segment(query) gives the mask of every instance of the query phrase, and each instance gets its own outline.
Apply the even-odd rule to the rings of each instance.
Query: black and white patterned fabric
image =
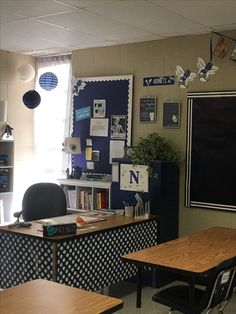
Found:
[[[19,284],[33,279],[40,278],[51,280],[56,279],[57,282],[93,291],[103,288],[113,283],[130,278],[137,272],[135,266],[121,260],[122,255],[157,244],[157,220],[149,220],[126,226],[87,235],[66,239],[61,242],[54,242],[47,240],[49,239],[24,236],[14,233],[0,232],[1,249],[0,254],[1,259],[0,288],[5,288]],[[56,257],[53,258],[54,254],[53,245],[56,246]],[[55,268],[57,273],[54,274]]]
[[[0,277],[0,288],[7,288],[31,280],[31,279],[42,278],[50,280],[52,276],[53,265],[52,242],[43,241],[36,238],[23,236],[15,233],[5,233],[1,232],[0,235],[1,250],[0,253],[1,266]]]

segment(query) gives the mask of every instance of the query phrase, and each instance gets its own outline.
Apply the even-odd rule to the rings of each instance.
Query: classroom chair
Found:
[[[22,202],[22,211],[14,214],[14,216],[18,218],[22,215],[22,217],[25,222],[42,219],[65,215],[67,214],[67,208],[66,197],[64,192],[62,188],[58,185],[54,183],[46,183],[42,182],[38,183],[32,185],[25,191]]]
[[[219,314],[223,314],[223,310],[229,301],[232,295],[235,277],[236,267],[236,258],[234,257],[225,261],[221,263],[211,272],[210,272],[208,277],[205,281],[206,287],[194,286],[194,299],[192,305],[189,298],[189,286],[187,285],[178,284],[168,287],[164,288],[156,293],[152,298],[153,301],[164,305],[170,307],[169,314],[175,310],[179,311],[184,314],[200,314],[205,309],[207,314],[211,313],[212,310],[217,307]]]

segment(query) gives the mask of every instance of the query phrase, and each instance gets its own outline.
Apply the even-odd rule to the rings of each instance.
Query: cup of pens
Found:
[[[125,216],[129,217],[133,217],[134,215],[134,207],[132,206],[126,205],[125,208]]]

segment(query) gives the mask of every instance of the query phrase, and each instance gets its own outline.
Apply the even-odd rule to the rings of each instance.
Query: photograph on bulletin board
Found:
[[[124,115],[112,115],[111,118],[111,138],[114,139],[125,139],[126,137],[126,116]]]
[[[98,150],[93,150],[92,153],[92,160],[95,161],[99,161],[100,159],[100,151]]]
[[[140,122],[143,122],[152,123],[156,122],[156,98],[152,97],[144,97],[140,98]]]
[[[180,126],[180,102],[178,101],[167,101],[163,103],[163,127],[166,128],[179,128]]]
[[[106,100],[104,99],[95,99],[93,102],[93,117],[96,118],[105,118],[106,112]]]

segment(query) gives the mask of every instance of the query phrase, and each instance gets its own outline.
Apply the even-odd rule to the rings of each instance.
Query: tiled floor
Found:
[[[121,314],[168,314],[169,308],[158,304],[152,301],[152,296],[157,290],[150,287],[144,287],[142,291],[142,307],[139,309],[136,308],[136,285],[128,282],[123,282],[113,286],[109,288],[109,295],[115,297],[121,298],[125,302],[122,310],[115,312]],[[223,314],[236,314],[236,292],[235,290],[233,297],[230,302],[226,307]],[[217,314],[217,310],[213,310],[212,314]],[[173,313],[180,313],[177,311]]]

